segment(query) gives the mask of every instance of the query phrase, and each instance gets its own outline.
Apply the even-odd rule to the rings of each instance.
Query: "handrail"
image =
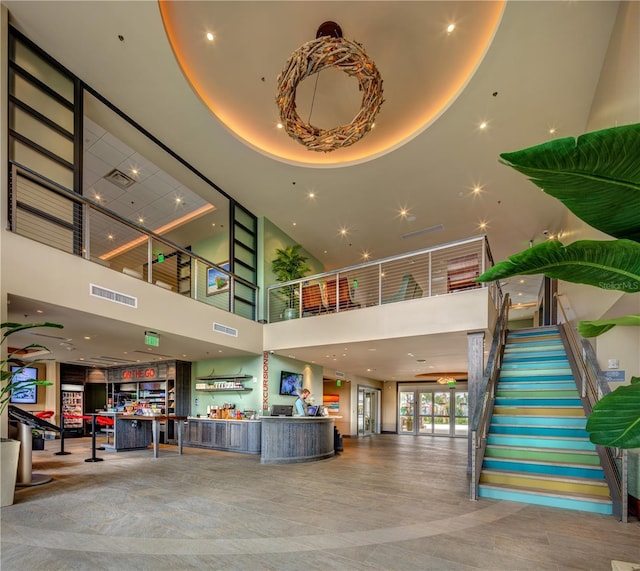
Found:
[[[505,294],[500,310],[494,333],[490,352],[479,393],[478,400],[482,405],[476,407],[472,414],[471,423],[471,465],[470,500],[478,500],[480,474],[486,447],[486,442],[494,406],[496,390],[501,369],[504,350],[508,329],[508,311],[510,302],[509,294]]]
[[[579,390],[583,406],[587,415],[591,413],[593,407],[599,399],[611,391],[598,364],[596,356],[592,346],[588,341],[580,337],[575,327],[571,325],[561,298],[561,294],[556,293],[555,297],[564,321],[558,324],[560,331]],[[611,493],[613,514],[625,524],[628,520],[628,474],[627,451],[619,449],[597,445],[597,449],[605,476]]]
[[[97,202],[73,191],[26,166],[14,161],[10,161],[12,186],[16,184],[17,174],[50,191],[55,194],[80,206],[99,213],[151,239],[163,244],[169,248],[220,272],[229,276],[232,290],[239,284],[257,292],[258,287],[240,276],[234,274],[194,252],[128,219],[124,218],[115,212],[103,206]],[[9,229],[15,233],[15,215],[18,204],[16,193],[12,190],[9,221]],[[91,261],[91,249],[90,244],[86,244],[82,251],[81,256]],[[254,319],[257,318],[258,312],[257,304],[259,300],[256,292],[256,305]],[[84,239],[88,240],[86,227]],[[233,304],[230,309],[233,313]]]
[[[494,282],[489,284],[475,282],[471,277],[466,286],[449,283],[449,263],[472,258],[464,268],[477,276],[491,264],[491,255],[486,234],[471,237],[397,255],[365,262],[342,268],[267,286],[267,313],[269,322],[305,316],[304,291],[308,285],[321,287],[323,306],[311,314],[340,312],[344,310],[390,303],[460,291],[464,289],[488,288],[497,306],[502,295],[498,284]],[[325,286],[328,282],[339,284],[338,300],[332,299],[337,295],[332,290],[328,293]],[[288,317],[282,315],[286,308]]]

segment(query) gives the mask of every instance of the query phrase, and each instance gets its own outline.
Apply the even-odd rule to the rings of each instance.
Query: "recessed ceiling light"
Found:
[[[109,240],[113,240],[114,238],[115,237],[111,234],[109,234],[108,237]]]
[[[482,189],[482,187],[478,185],[475,185],[472,190],[474,194],[479,194]]]
[[[315,196],[316,196],[314,192],[309,192],[308,195],[309,198],[315,198]]]
[[[87,340],[91,340],[91,337],[89,336],[84,336],[83,339]]]
[[[348,234],[348,230],[345,228],[344,227],[340,228],[340,232],[339,230],[341,236],[346,236]]]
[[[450,34],[451,33],[455,30],[456,26],[454,23],[450,23],[447,27],[446,31]]]
[[[44,313],[43,310],[39,309],[38,310],[37,308],[36,313],[40,314]]]
[[[549,129],[549,134],[555,134],[556,132],[556,128],[553,127]]]
[[[407,208],[406,207],[402,207],[399,211],[399,214],[401,218],[405,218],[408,216],[409,212]]]
[[[138,220],[138,222],[142,224],[143,222],[144,224],[144,219],[143,217],[139,217]]]
[[[292,225],[295,226],[298,224],[295,222],[293,222]]]
[[[362,258],[365,260],[369,260],[371,256],[369,252],[368,251],[364,251],[362,254]]]
[[[283,129],[283,124],[281,123],[277,123],[276,127],[279,129]]]
[[[209,31],[206,35],[206,39],[209,41],[213,41],[214,39],[214,34],[210,32]]]
[[[488,125],[489,124],[485,121],[484,121],[480,123],[479,128],[482,130],[486,129]]]
[[[483,221],[481,223],[480,221],[479,228],[482,229],[486,229],[487,225],[487,223]]]

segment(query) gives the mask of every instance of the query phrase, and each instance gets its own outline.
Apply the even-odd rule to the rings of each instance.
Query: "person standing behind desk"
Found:
[[[301,392],[295,402],[295,406],[296,412],[298,416],[307,416],[307,408],[308,406],[305,400],[310,394],[309,390],[305,388]]]

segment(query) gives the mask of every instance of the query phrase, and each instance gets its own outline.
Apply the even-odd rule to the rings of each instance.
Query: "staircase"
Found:
[[[596,449],[585,430],[586,418],[557,326],[514,331],[508,335],[480,479],[479,496],[483,497],[550,506],[610,515],[612,511],[612,503]]]

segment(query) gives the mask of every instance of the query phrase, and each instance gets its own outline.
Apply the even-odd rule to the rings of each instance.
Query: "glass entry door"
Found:
[[[358,436],[369,436],[377,432],[378,391],[374,389],[363,388],[359,388],[358,393]]]
[[[398,433],[405,434],[416,434],[450,436],[466,436],[468,432],[468,392],[464,390],[458,390],[454,387],[446,388],[440,386],[427,389],[401,389],[399,393],[399,400]]]
[[[399,413],[398,432],[405,434],[416,434],[415,411],[415,391],[402,391],[401,389],[399,396]]]

